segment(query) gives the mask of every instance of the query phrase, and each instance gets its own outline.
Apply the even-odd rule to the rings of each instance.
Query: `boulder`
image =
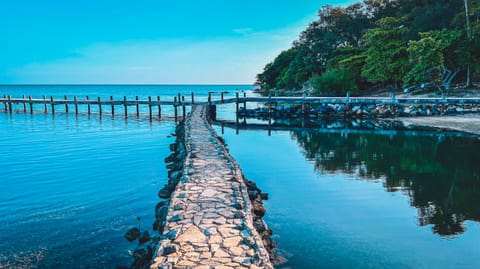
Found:
[[[146,243],[146,242],[150,241],[150,236],[148,231],[143,231],[145,232],[142,232],[139,238],[139,243],[142,244]]]
[[[140,235],[140,230],[136,227],[132,227],[134,228],[129,229],[124,236],[129,242],[131,242],[137,239]]]

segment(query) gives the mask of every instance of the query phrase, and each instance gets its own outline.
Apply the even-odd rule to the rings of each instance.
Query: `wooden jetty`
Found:
[[[118,106],[122,107],[124,116],[128,117],[128,107],[133,106],[138,117],[140,110],[140,106],[148,106],[148,111],[151,120],[155,111],[160,118],[162,115],[161,106],[173,106],[175,119],[179,113],[178,108],[182,109],[181,113],[185,118],[186,110],[186,106],[191,106],[196,104],[213,106],[227,104],[235,104],[237,115],[242,104],[242,109],[246,109],[248,103],[261,103],[266,105],[270,108],[275,105],[280,103],[301,105],[304,114],[307,105],[318,104],[343,104],[348,106],[361,105],[389,105],[393,107],[409,105],[437,105],[442,107],[450,105],[480,105],[480,98],[454,98],[450,97],[426,98],[396,98],[394,94],[389,97],[285,97],[247,97],[245,91],[241,97],[239,92],[235,93],[235,97],[225,98],[225,95],[229,92],[209,92],[207,102],[196,102],[193,91],[187,100],[180,93],[171,100],[165,100],[158,97],[148,97],[148,99],[140,100],[137,95],[133,101],[124,96],[123,99],[115,99],[111,95],[109,99],[93,98],[86,97],[83,99],[75,97],[68,99],[66,95],[62,98],[56,98],[43,96],[43,98],[35,98],[23,96],[19,99],[4,95],[0,100],[0,104],[4,104],[4,111],[9,112],[13,112],[12,105],[21,105],[20,111],[33,113],[35,106],[41,105],[44,112],[48,113],[49,107],[52,114],[54,114],[56,106],[65,106],[65,112],[70,114],[70,109],[73,107],[75,114],[79,114],[79,105],[87,106],[87,113],[91,115],[91,106],[97,106],[99,114],[106,113],[103,108],[109,106],[109,113],[115,116],[115,108]],[[221,95],[216,100],[212,99],[214,94]]]
[[[93,98],[86,96],[83,100],[74,96],[70,99],[66,96],[62,99],[51,97],[35,98],[23,96],[20,98],[14,98],[4,95],[0,100],[0,104],[4,104],[4,111],[12,113],[14,110],[13,105],[20,105],[20,111],[33,114],[37,105],[41,105],[41,110],[47,113],[50,111],[54,115],[56,107],[61,106],[65,107],[65,113],[72,113],[79,114],[79,106],[87,106],[87,115],[92,114],[92,106],[98,107],[98,113],[100,116],[105,113],[110,113],[115,116],[116,106],[123,107],[123,116],[128,117],[129,112],[127,107],[134,107],[137,117],[140,113],[140,106],[147,106],[150,119],[152,120],[154,113],[160,118],[162,117],[162,110],[161,106],[172,106],[174,109],[174,116],[176,120],[179,115],[178,109],[182,108],[182,114],[185,118],[186,111],[186,107],[195,104],[194,93],[192,93],[190,101],[186,101],[184,96],[179,95],[170,100],[161,100],[160,96],[153,97],[149,96],[147,100],[140,100],[137,95],[134,100],[129,100],[125,95],[122,99],[116,100],[111,95],[109,99],[101,99],[101,97]],[[109,112],[105,111],[105,107],[109,108]]]

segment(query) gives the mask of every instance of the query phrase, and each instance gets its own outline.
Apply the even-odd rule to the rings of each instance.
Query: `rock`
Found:
[[[254,201],[253,204],[253,213],[259,217],[263,217],[265,215],[266,211],[262,204],[256,201]]]
[[[153,224],[152,227],[154,231],[157,231],[162,232],[165,225],[165,222],[161,220],[157,219],[156,219]]]
[[[260,233],[264,232],[265,230],[266,232],[266,227],[264,221],[260,219],[258,220],[256,220],[253,224],[255,229]]]
[[[139,243],[142,244],[146,243],[146,242],[150,241],[150,236],[148,231],[143,231],[145,232],[142,232],[139,238]]]
[[[248,191],[248,193],[250,200],[252,200],[256,199],[256,198],[259,194],[260,193],[256,190],[251,190],[253,191]]]
[[[168,245],[164,247],[163,251],[163,255],[166,256],[173,253],[177,252],[177,248],[176,245]]]
[[[269,198],[269,197],[268,193],[261,193],[261,199],[264,200],[268,200]]]
[[[142,268],[149,263],[153,256],[153,250],[151,246],[149,245],[144,245],[142,246],[141,246],[135,250],[133,255],[135,260],[132,266],[134,268]]]
[[[129,229],[124,236],[129,242],[131,242],[137,239],[140,235],[140,230],[136,227],[132,227],[134,228]]]
[[[233,207],[236,209],[243,209],[243,206],[237,201],[233,203],[232,206]]]
[[[178,161],[178,160],[175,156],[175,154],[173,154],[169,155],[168,157],[166,157],[164,161],[166,162],[164,163],[173,163]]]
[[[187,230],[182,233],[177,237],[176,242],[183,242],[202,243],[206,243],[207,238],[204,233],[201,232],[198,227],[191,225]]]
[[[177,179],[182,177],[183,173],[183,171],[181,170],[178,170],[174,171],[169,171],[168,173],[168,177],[172,179]]]
[[[158,193],[158,197],[164,199],[169,199],[171,195],[171,193],[172,191],[168,188],[165,187],[161,189]]]
[[[156,219],[161,220],[165,220],[168,213],[168,207],[164,206],[159,208],[158,208],[155,213]]]

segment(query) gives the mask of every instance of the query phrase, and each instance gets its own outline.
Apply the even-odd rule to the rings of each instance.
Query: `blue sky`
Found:
[[[80,1],[26,0],[3,0],[0,7],[0,84],[42,84],[95,84],[220,84],[253,83],[257,73],[282,50],[287,49],[305,27],[316,18],[317,10],[324,4],[345,5],[356,1],[338,0],[222,0],[197,1],[183,0],[84,0]]]

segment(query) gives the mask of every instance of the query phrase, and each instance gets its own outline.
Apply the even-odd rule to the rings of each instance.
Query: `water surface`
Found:
[[[224,136],[232,154],[239,162],[246,176],[255,181],[262,190],[270,194],[270,200],[266,202],[267,214],[265,219],[274,231],[280,253],[289,260],[278,268],[480,268],[480,165],[480,140],[476,138],[447,137],[440,133],[422,133],[429,136],[407,136],[400,132],[395,135],[330,133],[314,129],[299,129],[295,131],[274,131],[269,137],[267,131],[242,131],[236,136],[236,130],[224,128]]]
[[[175,121],[155,118],[150,122],[144,108],[139,117],[130,114],[127,120],[121,114],[109,115],[109,107],[104,108],[105,114],[100,118],[93,105],[91,117],[86,115],[86,107],[82,107],[80,115],[66,114],[63,106],[57,106],[55,115],[43,114],[43,106],[39,105],[33,115],[23,113],[23,106],[15,106],[15,113],[4,113],[2,104],[0,118],[0,268],[112,268],[123,265],[130,265],[132,260],[129,254],[137,244],[128,242],[122,237],[130,227],[138,225],[136,217],[140,217],[140,227],[153,233],[154,209],[159,200],[156,194],[168,180],[164,160],[169,154],[169,144],[175,141],[170,135],[175,129]],[[29,96],[40,98],[44,95],[62,99],[65,94],[71,99],[75,96],[99,96],[103,99],[112,96],[134,98],[138,95],[140,99],[158,95],[166,99],[171,99],[179,93],[188,96],[194,90],[197,100],[206,100],[209,91],[233,91],[241,87],[251,89],[251,86],[159,85],[119,85],[115,86],[101,85],[1,85],[0,92],[14,97]],[[225,107],[225,114],[231,115]]]

